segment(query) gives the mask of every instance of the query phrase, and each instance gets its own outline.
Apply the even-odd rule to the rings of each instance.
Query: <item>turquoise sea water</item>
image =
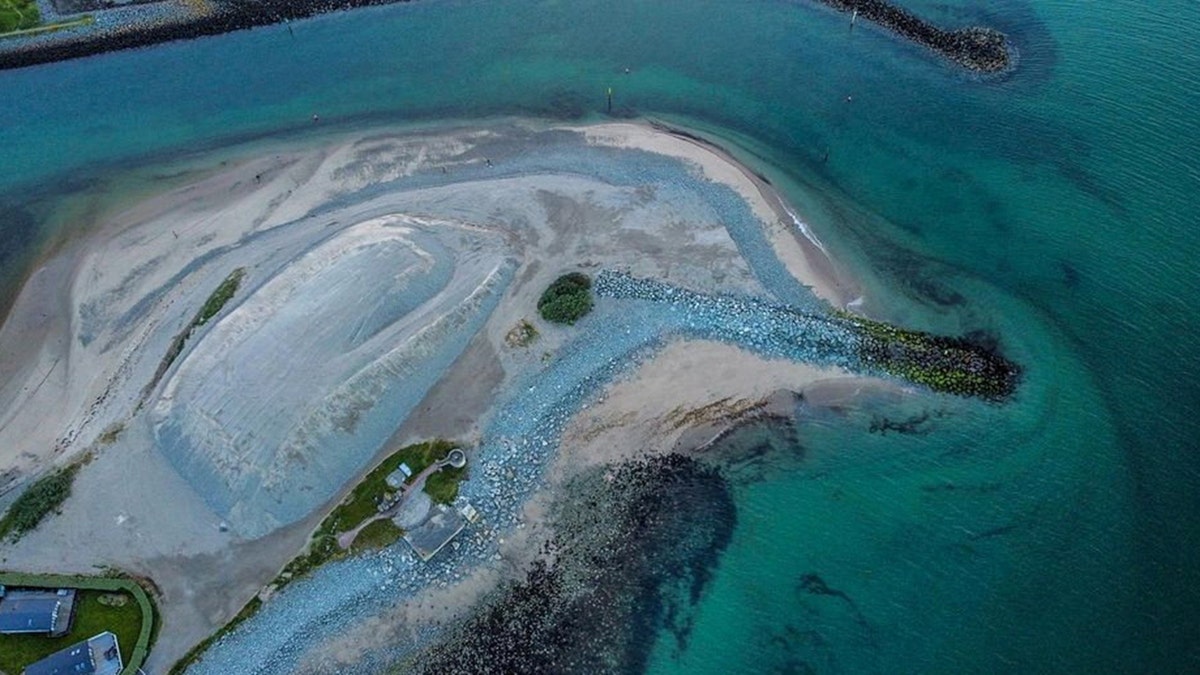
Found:
[[[294,39],[281,26],[0,74],[1,275],[11,280],[35,252],[61,230],[87,227],[87,200],[62,201],[130,167],[272,134],[308,132],[315,111],[323,129],[507,115],[601,114],[610,85],[618,110],[676,119],[742,143],[742,154],[788,193],[837,257],[866,278],[873,314],[911,326],[953,332],[989,329],[1028,371],[1017,400],[1002,407],[930,399],[931,418],[920,435],[870,433],[868,416],[816,416],[800,428],[801,456],[737,481],[739,525],[683,643],[668,635],[657,641],[652,672],[1099,672],[1194,672],[1200,669],[1200,421],[1200,339],[1197,209],[1200,173],[1200,52],[1194,45],[1200,6],[1192,0],[1092,3],[1016,0],[906,0],[904,5],[942,23],[986,22],[1009,33],[1022,54],[1015,74],[981,81],[948,67],[917,48],[805,2],[779,0],[634,2],[430,0],[329,16],[293,25]],[[810,592],[802,581],[811,573],[842,595]]]

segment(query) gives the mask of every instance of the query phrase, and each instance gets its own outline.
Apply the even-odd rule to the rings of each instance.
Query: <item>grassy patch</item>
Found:
[[[373,469],[327,517],[317,531],[333,534],[356,526],[377,512],[376,503],[379,497],[391,490],[384,480],[403,463],[407,464],[415,476],[436,461],[442,459],[456,445],[448,441],[436,440],[407,446],[394,453]]]
[[[591,311],[593,303],[590,290],[591,282],[587,276],[581,273],[570,273],[557,278],[544,292],[538,302],[538,310],[543,319],[551,322],[571,325]]]
[[[440,471],[429,476],[426,480],[424,487],[424,491],[434,502],[442,504],[450,504],[457,498],[459,485],[467,467],[458,468],[447,466]]]
[[[0,34],[37,27],[41,22],[40,13],[34,0],[0,0]]]
[[[359,532],[352,546],[352,552],[357,552],[378,550],[396,543],[404,535],[404,531],[400,528],[390,519],[383,519],[372,522]]]
[[[0,541],[10,538],[14,542],[25,533],[35,528],[48,515],[57,510],[70,494],[73,481],[78,470],[78,464],[52,473],[37,480],[13,503],[0,519]]]
[[[106,631],[116,634],[124,662],[128,663],[140,632],[142,620],[141,610],[134,598],[127,593],[84,590],[77,593],[75,619],[70,633],[60,638],[50,638],[40,635],[0,635],[0,670],[9,673],[20,673],[24,667],[53,653]]]
[[[406,463],[415,475],[442,458],[457,445],[443,439],[403,447],[374,468],[322,522],[312,536],[307,550],[286,566],[275,585],[282,586],[294,579],[303,576],[328,561],[347,555],[336,543],[336,534],[354,528],[378,512],[376,504],[380,497],[391,490],[386,484],[386,477],[398,468],[401,463]],[[447,503],[457,496],[458,483],[466,470],[448,467],[427,478],[425,490],[436,501]],[[360,536],[373,527],[371,524]]]
[[[521,319],[505,336],[505,343],[511,348],[526,347],[533,343],[540,336],[537,330],[530,322],[525,319]]]
[[[245,274],[244,268],[237,268],[227,277],[209,297],[194,320],[192,325],[201,326],[217,314],[234,295],[238,289]]]

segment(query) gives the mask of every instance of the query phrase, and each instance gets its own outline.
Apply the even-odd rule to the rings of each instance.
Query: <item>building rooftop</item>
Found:
[[[397,469],[389,474],[385,479],[385,483],[390,487],[397,489],[401,488],[412,475],[412,469],[405,463],[401,463]]]
[[[407,530],[404,538],[422,560],[427,561],[435,555],[465,527],[467,521],[458,511],[440,504],[435,504],[430,508],[428,517],[418,525]]]
[[[53,637],[64,635],[69,632],[74,610],[75,589],[50,590],[36,589],[16,589],[0,587],[0,634],[30,634],[43,633]]]
[[[26,667],[23,675],[118,675],[123,667],[116,636],[110,632],[104,632],[87,640],[68,647]]]

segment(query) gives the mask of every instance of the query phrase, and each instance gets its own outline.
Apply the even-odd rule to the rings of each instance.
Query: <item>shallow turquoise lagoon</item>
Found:
[[[946,25],[983,21],[1009,33],[1021,55],[1014,74],[975,79],[892,37],[800,0],[615,2],[426,0],[347,13],[281,26],[0,74],[0,270],[6,298],[37,252],[88,223],[89,189],[140,190],[124,171],[262,138],[505,115],[602,117],[607,87],[614,88],[615,113],[672,119],[738,143],[740,154],[786,191],[836,257],[864,278],[872,314],[910,326],[950,332],[988,329],[1028,371],[1018,399],[1003,407],[930,399],[931,420],[920,435],[871,433],[869,413],[807,419],[792,458],[736,476],[739,526],[685,634],[656,636],[650,672],[1184,672],[1200,670],[1200,465],[1198,297],[1200,158],[1200,5],[1190,0],[1093,3],[1022,0],[905,0],[904,5]]]

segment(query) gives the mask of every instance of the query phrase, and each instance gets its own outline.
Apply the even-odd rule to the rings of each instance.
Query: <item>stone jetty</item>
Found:
[[[986,27],[968,27],[956,30],[946,30],[938,27],[902,8],[882,0],[817,0],[823,4],[842,12],[853,13],[865,20],[875,23],[900,36],[948,58],[968,70],[984,73],[994,73],[1003,71],[1011,67],[1011,56],[1006,36],[1000,32]]]

